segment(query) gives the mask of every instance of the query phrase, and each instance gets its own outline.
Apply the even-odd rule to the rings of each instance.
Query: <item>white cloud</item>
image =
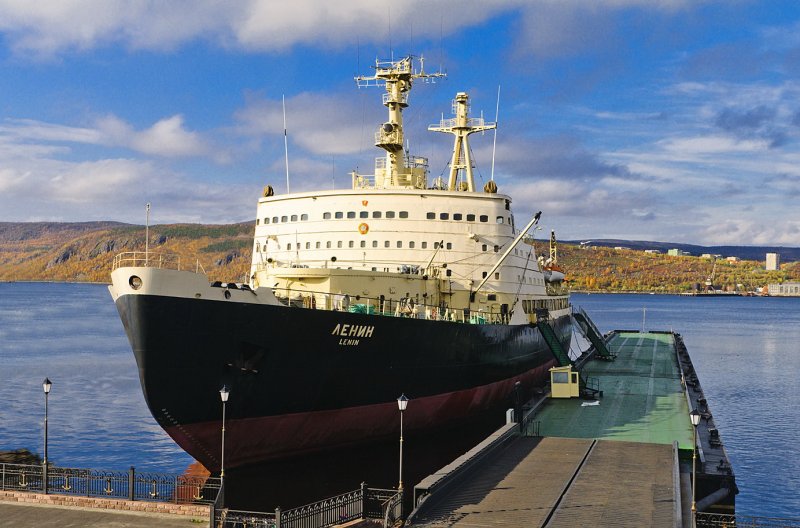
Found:
[[[287,126],[289,140],[314,154],[330,154],[334,155],[351,154],[373,148],[373,136],[376,125],[386,117],[376,113],[374,103],[366,110],[359,104],[361,99],[350,96],[341,98],[315,93],[302,93],[286,100]],[[238,132],[245,135],[260,135],[282,136],[284,132],[282,100],[251,99],[244,108],[236,112],[236,118],[239,123]],[[366,111],[370,114],[363,125],[360,117]]]
[[[73,143],[128,148],[144,154],[166,157],[180,157],[205,156],[217,159],[221,156],[216,154],[199,134],[185,129],[182,116],[177,115],[162,119],[146,130],[136,131],[132,126],[115,116],[109,115],[96,120],[93,127],[78,127],[49,123],[26,119],[7,119],[0,127],[0,137],[5,137],[15,144],[24,144],[29,149],[31,143]],[[40,144],[39,148],[46,148]]]
[[[146,154],[153,154],[166,157],[179,156],[192,156],[201,155],[207,151],[207,147],[196,132],[191,132],[184,129],[183,124],[183,117],[178,114],[169,118],[163,119],[156,123],[150,128],[134,135],[130,144],[133,148]]]
[[[395,39],[406,39],[407,29],[413,26],[414,38],[436,38],[482,23],[500,14],[521,11],[525,35],[519,41],[538,53],[562,55],[566,50],[586,46],[588,42],[600,38],[606,13],[617,10],[636,8],[669,12],[698,4],[687,0],[597,0],[593,2],[541,0],[485,0],[481,2],[409,0],[395,3],[371,0],[342,0],[327,3],[316,0],[296,0],[289,2],[266,0],[240,0],[233,2],[217,0],[175,0],[168,2],[149,0],[130,2],[122,0],[60,0],[56,2],[32,2],[13,0],[1,0],[0,5],[0,30],[7,35],[13,48],[22,53],[49,56],[68,50],[85,50],[111,44],[120,44],[135,49],[166,50],[195,39],[213,40],[224,46],[235,46],[255,50],[284,50],[299,44],[337,47],[353,43],[357,35],[361,42],[386,42],[391,28]]]

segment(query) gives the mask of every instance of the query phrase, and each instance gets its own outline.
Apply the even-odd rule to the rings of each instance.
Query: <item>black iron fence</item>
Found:
[[[76,468],[66,468],[40,465],[8,464],[0,464],[0,490],[9,490],[123,499],[134,501],[152,501],[200,504],[212,504],[217,497],[220,487],[220,479],[215,477],[169,474],[150,472],[137,472],[133,466],[127,471],[110,471]]]
[[[402,516],[402,491],[370,488],[363,484],[359,489],[328,498],[320,501],[284,511],[278,508],[273,512],[259,512],[236,510],[217,510],[214,525],[217,528],[322,528],[341,524],[360,519],[377,519],[384,523],[384,526],[393,526]]]
[[[696,524],[698,528],[800,528],[800,519],[793,519],[764,517],[746,516],[738,514],[721,514],[715,513],[697,512],[696,517]]]

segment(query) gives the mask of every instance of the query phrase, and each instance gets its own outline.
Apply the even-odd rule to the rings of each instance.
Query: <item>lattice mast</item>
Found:
[[[359,87],[384,85],[386,90],[383,96],[383,105],[388,108],[388,120],[380,126],[375,135],[375,146],[386,150],[385,163],[376,163],[376,186],[381,187],[418,187],[420,159],[413,161],[404,154],[403,109],[408,106],[408,96],[414,80],[419,79],[425,82],[432,82],[437,78],[446,76],[443,72],[428,73],[424,72],[424,58],[419,59],[420,71],[414,71],[412,57],[408,56],[395,61],[376,61],[374,76],[357,76],[355,79]],[[423,181],[426,177],[427,160],[424,160]]]
[[[448,190],[457,190],[459,174],[463,175],[463,180],[466,184],[466,191],[475,192],[473,172],[473,164],[468,140],[468,136],[474,133],[496,128],[497,124],[484,122],[483,117],[471,119],[468,115],[469,111],[468,94],[459,91],[453,101],[453,113],[456,117],[449,119],[442,119],[439,125],[430,125],[427,130],[454,134],[455,138],[448,185]]]

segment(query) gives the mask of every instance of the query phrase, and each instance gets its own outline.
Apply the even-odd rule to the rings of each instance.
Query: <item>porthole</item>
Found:
[[[136,290],[140,289],[142,285],[142,281],[140,277],[134,275],[130,277],[129,282],[130,287],[134,290]]]

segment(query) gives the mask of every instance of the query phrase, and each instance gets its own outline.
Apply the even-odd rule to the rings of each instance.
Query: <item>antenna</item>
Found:
[[[490,180],[493,181],[494,177],[496,147],[497,131],[497,127],[495,127],[494,132],[494,136],[492,156],[491,175]],[[500,89],[500,85],[498,85],[497,99],[496,108],[496,115],[495,124],[499,123],[499,111]]]
[[[145,266],[147,266],[149,254],[149,216],[151,204],[148,202],[146,205],[146,227],[145,250]]]
[[[283,116],[284,126],[284,133],[285,155],[286,183],[287,185],[287,195],[290,191],[289,180],[289,172],[288,149],[288,138],[286,120],[285,95],[282,95]]]

